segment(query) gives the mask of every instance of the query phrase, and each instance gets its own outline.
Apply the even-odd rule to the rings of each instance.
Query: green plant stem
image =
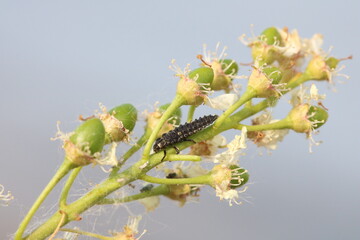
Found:
[[[289,90],[281,92],[284,93],[282,94],[286,93],[291,90],[292,89],[293,89],[301,84],[305,83],[307,81],[311,80],[311,76],[307,75],[309,74],[303,73],[298,77],[297,76],[290,80],[286,86]]]
[[[47,185],[43,190],[32,206],[27,214],[24,218],[15,234],[14,239],[17,240],[21,240],[23,234],[26,229],[27,226],[34,215],[40,206],[59,181],[66,175],[69,171],[77,166],[75,165],[67,159],[65,158],[63,162],[55,174]]]
[[[123,156],[121,160],[122,161],[119,161],[117,166],[113,168],[112,173],[112,174],[116,174],[128,159],[142,147],[149,138],[151,134],[151,130],[148,128],[146,128],[145,132],[140,138],[135,145],[130,148]]]
[[[146,128],[144,135],[142,135],[135,145],[130,148],[124,155],[122,160],[122,164],[127,160],[135,153],[140,149],[149,138],[151,134],[151,133],[150,129]]]
[[[138,179],[142,175],[159,164],[161,164],[162,154],[154,154],[146,167],[141,168],[144,162],[139,161],[124,171],[118,174],[115,174],[96,186],[96,187],[77,200],[66,206],[62,211],[66,214],[66,218],[64,220],[61,224],[61,227],[72,221],[79,219],[80,214],[93,206],[110,194],[120,188]],[[25,237],[26,240],[41,240],[46,238],[52,234],[61,221],[62,215],[59,211],[56,211],[48,220],[32,232],[32,233]],[[21,236],[17,240],[21,240]]]
[[[141,176],[141,179],[148,182],[153,183],[164,184],[168,184],[172,185],[177,184],[210,184],[211,182],[211,175],[209,174],[191,178],[170,178],[172,179],[166,178],[158,178],[147,175],[145,175]]]
[[[148,191],[142,192],[138,194],[133,195],[124,197],[124,198],[115,199],[111,199],[105,198],[102,200],[97,203],[103,205],[106,204],[117,204],[134,201],[137,200],[149,197],[161,195],[165,195],[169,193],[170,192],[169,187],[168,185],[162,184]]]
[[[108,237],[93,233],[89,232],[87,232],[75,229],[63,228],[58,231],[69,232],[79,234],[85,236],[93,237],[98,239],[105,240],[114,240],[114,238],[112,237]]]
[[[73,169],[68,178],[63,188],[62,192],[60,196],[60,200],[59,203],[60,209],[64,208],[67,204],[67,200],[69,192],[75,180],[82,168],[83,167],[78,167],[74,169]]]
[[[166,157],[167,162],[168,161],[195,161],[193,162],[201,161],[201,157],[196,155],[183,155],[171,154]]]
[[[256,92],[253,90],[249,88],[248,88],[245,93],[241,96],[239,100],[227,109],[215,122],[213,126],[215,128],[219,128],[226,119],[241,106],[245,103],[250,100],[256,96]]]
[[[191,105],[189,108],[187,120],[187,122],[191,122],[193,119],[194,113],[196,109],[197,106]]]
[[[170,118],[173,112],[174,112],[185,103],[185,100],[181,95],[177,94],[169,106],[163,114],[155,128],[152,132],[146,145],[144,149],[142,158],[143,162],[147,161],[149,159],[151,147],[156,139],[159,132],[164,123]]]
[[[292,127],[292,122],[287,118],[285,118],[283,119],[273,123],[258,125],[247,125],[239,124],[234,127],[236,129],[240,130],[244,127],[248,128],[247,129],[247,131],[263,131],[270,130],[287,129],[291,129]]]
[[[246,104],[244,108],[240,110],[236,113],[231,116],[230,115],[229,122],[233,123],[232,124],[232,128],[236,128],[239,122],[271,106],[277,105],[276,104],[278,100],[276,97],[270,97],[266,99],[255,105],[250,105]],[[289,82],[286,86],[287,90],[283,91],[282,90],[282,94],[285,94],[297,87],[303,83],[310,80],[310,77],[306,74],[302,73],[300,77],[295,77],[291,80]]]
[[[80,214],[86,210],[91,207],[98,201],[117,189],[122,186],[128,183],[126,180],[119,182],[115,178],[111,178],[106,180],[97,187],[92,190],[85,195],[74,202],[66,206],[63,210],[67,215],[61,226],[63,226],[69,222],[78,219]],[[24,239],[31,240],[39,240],[44,239],[53,233],[57,226],[60,222],[61,218],[61,214],[57,210],[56,213],[51,217],[45,223],[40,226],[28,236]]]

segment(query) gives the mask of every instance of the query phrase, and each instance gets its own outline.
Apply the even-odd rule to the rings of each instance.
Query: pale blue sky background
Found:
[[[220,202],[209,188],[201,192],[200,203],[190,203],[181,208],[172,202],[164,199],[160,208],[153,212],[145,215],[139,228],[149,230],[143,239],[215,239],[257,239],[262,240],[299,239],[360,239],[360,209],[359,98],[359,56],[360,22],[358,1],[210,1],[8,1],[0,0],[0,147],[1,153],[0,183],[13,193],[15,199],[9,207],[0,207],[0,239],[10,239],[9,235],[15,231],[20,221],[62,160],[63,155],[59,143],[50,141],[56,131],[56,121],[61,121],[63,130],[70,131],[79,124],[76,120],[79,114],[90,115],[100,102],[110,107],[127,102],[133,103],[141,111],[152,106],[155,101],[168,102],[173,97],[176,81],[168,67],[171,59],[175,57],[180,65],[191,63],[196,66],[195,56],[200,53],[203,42],[213,47],[218,41],[229,47],[229,56],[241,62],[250,62],[249,50],[237,40],[242,33],[250,34],[250,24],[254,24],[254,31],[258,34],[266,27],[273,26],[295,28],[299,30],[301,36],[310,38],[314,33],[322,33],[325,38],[325,47],[334,46],[333,54],[338,57],[354,56],[354,60],[345,62],[347,67],[343,72],[352,77],[344,83],[335,85],[339,92],[334,93],[323,84],[321,90],[326,90],[327,98],[325,104],[329,109],[330,119],[317,138],[325,141],[322,145],[314,148],[314,153],[308,154],[308,143],[302,135],[290,134],[272,155],[258,156],[254,148],[250,148],[242,162],[249,170],[251,175],[251,184],[245,196],[251,202],[238,206],[229,207],[226,202]],[[91,212],[93,216],[85,216],[81,227],[85,230],[105,231],[109,229],[120,230],[126,219],[126,210],[121,208],[114,214],[111,207]],[[89,187],[88,182],[95,183],[107,175],[93,168],[80,176],[81,188]],[[135,203],[129,206],[130,212],[143,213],[143,207]],[[49,208],[55,205],[57,197],[54,193],[45,204]],[[49,216],[45,208],[39,212]],[[143,127],[139,123],[138,132]],[[97,217],[103,211],[103,217]]]

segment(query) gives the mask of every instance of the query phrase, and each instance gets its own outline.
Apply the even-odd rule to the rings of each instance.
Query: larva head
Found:
[[[166,144],[164,140],[162,138],[158,138],[158,140],[157,138],[153,146],[153,151],[156,153],[163,149]]]

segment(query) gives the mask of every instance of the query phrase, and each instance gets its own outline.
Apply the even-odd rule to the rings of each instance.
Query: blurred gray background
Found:
[[[128,212],[135,214],[144,213],[140,228],[149,230],[142,239],[271,239],[360,239],[360,209],[359,98],[359,56],[360,22],[358,1],[210,1],[0,1],[0,124],[1,128],[0,141],[1,158],[0,183],[16,197],[8,207],[0,207],[0,239],[10,239],[22,218],[61,162],[63,157],[60,142],[49,141],[56,134],[56,121],[61,121],[62,130],[71,132],[78,124],[78,114],[91,115],[100,102],[110,107],[125,103],[132,103],[141,111],[151,108],[155,101],[168,102],[172,99],[177,81],[168,67],[171,59],[175,58],[181,67],[190,62],[194,68],[198,62],[194,56],[200,53],[203,42],[213,48],[218,41],[229,47],[228,55],[240,62],[250,62],[250,51],[238,41],[238,37],[244,33],[251,35],[250,24],[254,24],[254,30],[257,35],[265,28],[271,26],[295,28],[299,30],[300,36],[309,38],[316,33],[323,33],[325,40],[324,49],[334,46],[332,54],[339,57],[355,56],[352,61],[343,62],[347,67],[342,71],[352,78],[336,85],[338,91],[334,92],[324,83],[319,84],[322,93],[327,93],[327,100],[323,102],[329,109],[330,119],[316,138],[325,142],[308,153],[308,142],[303,135],[291,133],[272,155],[259,156],[256,148],[250,146],[245,157],[240,161],[251,173],[251,183],[242,205],[230,207],[225,201],[220,202],[211,189],[202,190],[199,202],[191,202],[180,208],[173,202],[163,198],[160,207],[154,212],[146,213],[141,205],[133,203],[116,211],[111,207],[98,208],[83,216],[84,220],[71,226],[79,226],[84,230],[106,233],[110,230],[120,230],[127,219]],[[107,176],[97,168],[89,167],[79,178],[76,188],[82,189],[71,193],[75,197]],[[36,217],[34,224],[49,216],[53,211],[60,188],[56,188]],[[279,106],[279,117],[286,114],[285,107]],[[144,122],[139,122],[135,135],[139,135]],[[199,116],[207,111],[204,107]]]

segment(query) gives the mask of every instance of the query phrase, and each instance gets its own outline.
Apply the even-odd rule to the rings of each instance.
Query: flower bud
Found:
[[[280,47],[282,44],[282,39],[280,34],[277,29],[278,28],[272,27],[270,27],[266,29],[261,33],[261,40],[265,42],[269,45],[274,45],[276,42]]]
[[[105,143],[116,142],[126,139],[128,133],[133,130],[137,120],[137,110],[133,105],[129,104],[123,104],[112,109],[107,113],[100,115],[100,118],[103,122],[106,132],[106,136]]]
[[[292,129],[297,132],[304,133],[308,133],[314,129],[318,128],[324,124],[327,120],[328,118],[328,114],[324,109],[314,106],[312,106],[308,104],[302,104],[297,106],[291,110],[288,116],[292,124]]]
[[[310,61],[305,71],[306,74],[313,80],[330,80],[331,78],[331,71],[335,69],[339,61],[340,60],[338,60],[334,58],[329,58],[326,60],[321,56],[314,56]]]
[[[273,45],[267,45],[260,41],[256,41],[258,42],[253,43],[251,47],[251,51],[252,57],[254,60],[257,60],[262,64],[260,65],[265,64],[269,65],[273,63],[277,58],[278,54],[276,48],[273,47]]]
[[[193,105],[197,106],[203,103],[204,101],[204,96],[205,96],[202,90],[203,87],[198,84],[197,81],[193,80],[193,79],[182,76],[177,85],[177,94],[181,96],[182,96],[185,101],[184,104],[189,105]],[[200,77],[199,73],[197,76],[199,76],[198,78],[201,78]]]
[[[232,179],[230,182],[230,188],[233,189],[240,187],[247,183],[249,178],[249,174],[248,174],[247,170],[243,169],[236,165],[232,165],[229,167],[232,171]]]
[[[80,166],[86,165],[92,162],[95,157],[96,153],[100,153],[103,148],[105,140],[105,129],[102,121],[96,118],[94,118],[86,121],[76,129],[69,139],[64,141],[64,148],[67,158],[74,163]]]
[[[292,129],[297,132],[302,133],[310,132],[311,130],[311,123],[307,118],[310,105],[308,104],[301,104],[292,109],[288,115],[292,123]]]
[[[224,186],[227,188],[229,187],[232,177],[232,170],[228,167],[222,164],[221,164],[214,166],[212,170],[211,171],[211,175],[212,179],[211,186],[215,188],[218,186]]]
[[[212,61],[211,65],[214,71],[214,79],[211,85],[211,89],[214,90],[227,90],[229,87],[233,78],[232,77],[237,74],[238,70],[238,66],[236,62],[230,59],[223,59],[219,61]]]
[[[215,188],[216,194],[220,199],[220,200],[224,199],[229,201],[229,205],[231,206],[233,202],[237,204],[241,204],[236,200],[239,198],[238,191],[234,189],[242,184],[242,182],[246,182],[244,178],[239,178],[239,174],[244,174],[245,178],[245,172],[239,173],[241,171],[236,165],[236,168],[232,169],[223,164],[217,165],[210,171],[212,180],[210,183],[211,186]],[[234,181],[234,185],[233,186],[232,181]]]
[[[282,75],[280,71],[275,67],[268,67],[270,68],[266,68],[261,71],[258,69],[253,69],[253,70],[249,78],[248,86],[256,92],[256,97],[265,98],[272,96],[278,96],[279,94],[279,90],[277,90],[273,84],[274,84],[278,83],[281,79]]]

